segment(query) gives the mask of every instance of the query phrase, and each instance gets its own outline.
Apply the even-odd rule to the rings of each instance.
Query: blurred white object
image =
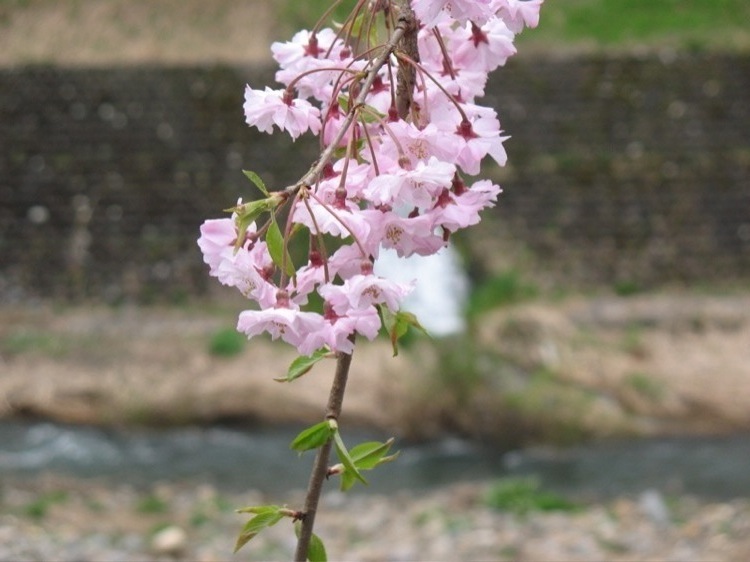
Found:
[[[399,258],[394,250],[382,250],[374,268],[375,273],[398,282],[409,282],[416,279],[416,289],[404,300],[403,309],[416,315],[422,326],[433,336],[444,336],[461,332],[465,329],[465,309],[469,286],[468,278],[461,265],[459,257],[452,246],[448,246],[432,256],[414,255],[408,258]]]

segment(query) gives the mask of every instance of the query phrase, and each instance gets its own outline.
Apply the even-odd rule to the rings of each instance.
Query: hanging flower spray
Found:
[[[490,74],[515,53],[514,38],[523,28],[537,26],[542,0],[358,0],[345,21],[325,28],[322,20],[311,31],[299,31],[288,43],[273,43],[272,51],[279,68],[275,78],[284,88],[245,89],[245,122],[263,132],[284,131],[294,139],[308,133],[318,136],[321,154],[305,175],[292,185],[270,191],[254,172],[244,172],[261,193],[260,199],[233,205],[230,217],[204,221],[198,243],[212,276],[243,293],[255,306],[240,313],[237,329],[249,337],[265,332],[295,347],[300,354],[281,381],[292,382],[325,358],[336,358],[336,371],[324,420],[300,433],[290,446],[297,451],[317,450],[305,504],[299,511],[273,505],[248,507],[241,510],[252,515],[235,543],[238,550],[264,528],[288,518],[294,522],[298,538],[295,560],[325,560],[323,541],[312,532],[323,481],[336,475],[345,491],[357,482],[367,483],[362,473],[396,457],[390,451],[392,441],[363,443],[348,450],[337,427],[356,336],[373,340],[382,329],[388,333],[397,354],[397,340],[410,328],[422,329],[416,317],[400,309],[402,301],[414,287],[374,275],[373,267],[383,249],[393,249],[400,257],[433,255],[447,245],[454,232],[478,223],[482,209],[493,206],[502,189],[490,181],[473,179],[487,155],[499,165],[506,164],[505,137],[495,110],[478,104]],[[295,263],[289,250],[292,239],[306,242],[307,258]],[[339,464],[329,465],[330,449],[335,449]]]

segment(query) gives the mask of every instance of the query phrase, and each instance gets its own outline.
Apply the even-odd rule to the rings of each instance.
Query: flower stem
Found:
[[[331,159],[339,144],[356,118],[360,107],[365,105],[366,98],[377,76],[380,69],[387,61],[391,54],[395,52],[405,34],[416,26],[412,11],[407,14],[401,16],[393,33],[381,52],[373,61],[366,72],[360,92],[342,123],[338,132],[309,171],[298,181],[294,184],[285,188],[283,192],[295,193],[305,186],[314,184],[324,167]]]
[[[310,543],[312,535],[317,508],[323,485],[328,469],[332,441],[330,438],[323,446],[318,449],[309,482],[303,511],[304,515],[302,519],[294,560],[298,562],[306,562]],[[351,354],[338,353],[336,370],[329,397],[325,419],[332,419],[337,421],[341,413],[344,395],[352,358]]]

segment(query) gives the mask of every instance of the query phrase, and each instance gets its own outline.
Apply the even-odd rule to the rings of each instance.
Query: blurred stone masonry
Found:
[[[506,143],[510,165],[502,170],[488,165],[484,172],[506,188],[500,202],[478,229],[465,238],[477,271],[516,266],[516,259],[564,286],[586,287],[627,283],[653,288],[663,284],[743,282],[750,276],[750,56],[678,55],[669,53],[643,58],[526,59],[513,61],[492,79],[484,103],[497,107],[504,128],[513,138]],[[272,189],[282,187],[298,178],[316,157],[316,143],[306,138],[293,143],[283,135],[265,135],[245,126],[242,111],[244,85],[272,84],[273,70],[232,67],[73,69],[42,66],[0,70],[0,300],[7,302],[39,297],[103,299],[107,301],[169,299],[204,293],[212,287],[195,243],[202,220],[218,216],[239,197],[256,198],[257,191],[240,171],[244,168],[258,172]]]

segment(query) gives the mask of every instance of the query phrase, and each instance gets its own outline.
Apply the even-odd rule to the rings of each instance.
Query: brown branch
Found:
[[[365,105],[366,98],[379,71],[396,50],[402,50],[410,59],[418,61],[417,38],[418,27],[416,17],[411,9],[409,0],[392,0],[398,9],[398,21],[393,33],[380,54],[369,67],[360,91],[356,98],[336,136],[326,148],[314,165],[295,185],[287,187],[284,192],[295,193],[302,187],[314,184],[356,118],[359,108]],[[332,442],[330,438],[317,452],[309,481],[294,560],[298,562],[306,562],[319,500],[328,470]],[[338,420],[341,413],[343,401],[352,355],[339,353],[336,370],[329,397],[326,413],[326,419]],[[408,115],[415,83],[416,70],[413,64],[399,64],[397,91],[397,108],[405,107],[403,116],[399,108],[399,114],[403,119]]]
[[[413,61],[420,62],[417,41],[418,26],[415,14],[411,8],[409,0],[394,0],[398,10],[398,26],[406,28],[397,48]],[[397,77],[396,100],[396,108],[400,119],[407,119],[413,100],[413,94],[416,84],[416,67],[403,59],[399,59],[399,65]]]
[[[308,486],[299,536],[295,553],[295,562],[306,562],[318,504],[324,481],[327,476],[330,452],[333,440],[329,439],[318,451],[315,459]],[[326,419],[338,420],[341,413],[345,390],[352,358],[351,354],[339,353],[336,370],[329,397],[326,413]]]

